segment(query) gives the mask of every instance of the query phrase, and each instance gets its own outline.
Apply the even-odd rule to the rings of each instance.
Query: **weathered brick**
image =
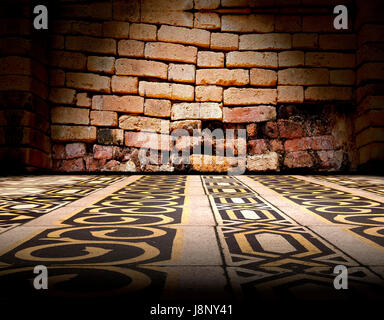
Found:
[[[104,95],[96,95],[98,96],[93,96],[92,101],[92,109],[103,111],[115,111],[120,112],[139,113],[143,113],[144,105],[144,98],[137,96],[129,96],[127,95],[119,97],[120,96]]]
[[[293,34],[292,42],[292,46],[293,48],[306,49],[313,49],[318,48],[318,34],[314,33],[300,33],[296,34]]]
[[[53,35],[49,37],[50,48],[55,49],[61,50],[65,48],[65,40],[64,36],[57,35]]]
[[[304,90],[302,86],[278,86],[277,89],[277,94],[278,92],[277,98],[277,102],[286,103],[302,103],[304,100]]]
[[[305,64],[308,66],[322,67],[339,68],[355,68],[355,54],[338,53],[320,52],[307,52],[305,55]]]
[[[106,57],[90,56],[88,57],[87,68],[88,70],[94,72],[102,72],[104,73],[113,74],[115,70],[115,58],[113,57]]]
[[[54,87],[55,86],[64,86],[65,84],[65,73],[63,70],[59,69],[50,69],[49,72],[49,84]]]
[[[91,125],[98,126],[117,126],[117,123],[118,117],[116,112],[108,111],[91,111],[90,114],[90,121]]]
[[[186,64],[176,64],[170,63],[168,67],[168,80],[173,81],[179,82],[194,83],[195,81],[195,67],[194,65]]]
[[[172,108],[171,117],[172,120],[190,119],[213,120],[222,120],[222,113],[221,104],[217,103],[209,102],[203,103],[177,103],[173,104]]]
[[[275,119],[276,117],[276,111],[275,107],[269,106],[260,105],[255,107],[244,107],[226,108],[228,107],[223,108],[223,122],[230,123],[241,123],[258,122],[262,122]]]
[[[275,19],[275,31],[278,32],[300,32],[301,30],[301,17],[298,15],[277,15]]]
[[[77,93],[76,98],[76,105],[82,107],[90,107],[92,102],[91,98],[89,98],[87,93]]]
[[[52,147],[52,159],[65,159],[66,157],[65,149],[65,145],[63,144],[53,144]]]
[[[272,139],[268,142],[270,142],[270,147],[271,151],[277,152],[279,151],[283,151],[284,149],[282,141],[276,139]]]
[[[106,20],[110,20],[112,17],[112,7],[111,3],[107,2],[99,2],[92,5],[86,4],[61,4],[59,10],[60,8],[60,13],[62,17],[71,18],[71,19],[78,18],[89,19]]]
[[[196,147],[200,145],[201,143],[202,138],[201,137],[182,135],[181,136],[177,133],[174,133],[174,135],[176,134],[174,145],[175,149],[179,151],[182,150],[191,150]]]
[[[76,91],[72,89],[62,88],[51,88],[50,91],[49,95],[49,99],[52,103],[63,104],[73,104],[75,101],[75,97]]]
[[[102,24],[100,23],[81,21],[73,21],[71,24],[71,34],[87,35],[92,36],[101,37],[103,33],[102,32]]]
[[[299,138],[303,137],[304,133],[303,125],[301,123],[289,120],[283,120],[281,119],[277,121],[280,138],[289,138],[287,139]]]
[[[82,36],[67,36],[65,44],[66,44],[66,49],[71,50],[77,51],[81,51],[93,53],[112,54],[112,55],[116,54],[116,41],[113,39],[101,38],[97,38]]]
[[[373,142],[383,142],[384,140],[384,128],[382,127],[377,128],[371,127],[370,127],[360,132],[356,135],[356,145],[358,149],[362,146],[369,144]]]
[[[364,129],[368,128],[369,127],[380,127],[384,122],[384,113],[380,110],[367,110],[369,111],[363,113],[355,119],[355,132],[358,133]]]
[[[145,58],[150,59],[155,59],[171,61],[175,61],[189,63],[196,63],[197,52],[197,48],[192,46],[185,46],[180,44],[168,43],[154,42],[146,43],[145,48],[144,55],[145,53]]]
[[[132,39],[138,40],[151,41],[156,40],[157,29],[156,25],[145,24],[139,23],[135,23],[130,25],[129,38]]]
[[[194,15],[194,28],[209,29],[220,29],[221,24],[221,20],[219,15],[217,13],[205,12],[196,12]]]
[[[171,101],[167,100],[157,99],[145,99],[144,108],[144,114],[149,116],[162,117],[170,117],[171,111]]]
[[[239,50],[261,50],[268,49],[277,50],[290,49],[292,46],[291,35],[283,33],[272,33],[268,34],[257,34],[241,35],[239,42]]]
[[[381,61],[383,56],[384,56],[384,43],[369,43],[363,45],[358,48],[356,58],[357,58],[356,65],[360,65],[364,62]]]
[[[265,154],[253,155],[247,156],[247,169],[250,171],[277,171],[279,167],[279,165],[278,156],[276,152],[269,152]]]
[[[319,35],[319,47],[324,50],[355,50],[356,48],[356,35],[354,34],[325,34],[323,35]]]
[[[144,148],[171,151],[170,142],[170,135],[165,135],[147,132],[134,132],[126,131],[125,134],[125,139],[124,144],[129,147]]]
[[[57,167],[58,172],[59,171],[68,172],[81,172],[85,171],[84,160],[81,158],[75,158],[77,159],[65,160],[60,163],[60,167]]]
[[[146,117],[133,115],[124,115],[119,118],[119,126],[121,129],[135,131],[144,131],[162,133],[169,134],[169,120],[166,120],[155,118]]]
[[[118,43],[118,56],[137,57],[144,57],[144,43],[143,41],[131,40],[120,40]]]
[[[361,27],[360,33],[359,31],[358,36],[358,46],[365,44],[363,43],[376,42],[378,43],[383,42],[384,26],[384,25],[380,24],[366,24]]]
[[[117,93],[125,93],[123,94],[135,93],[135,95],[138,91],[138,79],[137,77],[123,76],[113,76],[111,82],[111,84],[112,92]]]
[[[167,64],[159,62],[153,61],[149,61],[123,58],[116,60],[116,75],[130,75],[137,76],[154,77],[163,79],[167,79],[167,74],[168,68]]]
[[[195,89],[195,97],[196,101],[204,101],[221,102],[223,97],[223,88],[218,86],[210,85],[208,86],[196,86]]]
[[[101,76],[96,74],[82,73],[66,73],[66,85],[71,88],[79,89],[84,90],[104,92],[109,93],[110,91],[110,78],[105,76]]]
[[[330,84],[341,85],[354,85],[355,83],[355,74],[354,70],[331,70],[330,73]]]
[[[112,146],[94,145],[93,148],[93,158],[96,159],[104,159],[108,160],[112,159],[113,155],[113,148]]]
[[[302,27],[303,32],[339,32],[341,31],[335,29],[333,24],[334,16],[335,15],[329,14],[327,15],[307,15],[303,16],[303,22],[302,20],[303,25]]]
[[[162,25],[158,32],[158,39],[159,41],[180,43],[194,45],[204,47],[209,47],[210,41],[210,31],[195,28],[193,29],[181,27],[176,27],[172,26]]]
[[[87,58],[84,54],[76,52],[58,51],[51,51],[50,54],[49,61],[51,66],[53,66],[66,69],[75,70],[85,70]]]
[[[263,133],[270,138],[277,138],[278,136],[278,127],[276,122],[274,121],[269,121],[265,123],[264,126],[262,126]]]
[[[107,21],[103,23],[103,36],[107,38],[125,39],[128,38],[129,34],[129,23],[125,22],[115,21]]]
[[[239,172],[237,171],[244,172],[245,170],[245,160],[243,157],[217,156],[196,154],[192,154],[189,158],[189,162],[192,166],[192,170],[199,172]]]
[[[255,138],[257,135],[257,124],[255,123],[250,123],[252,124],[247,124],[246,128],[247,136],[248,139],[253,138]]]
[[[315,68],[311,69],[307,68],[288,68],[290,69],[278,70],[278,83],[282,85],[315,85],[328,84],[329,76],[329,72],[327,69],[319,68]]]
[[[242,88],[230,88],[225,90],[224,91],[224,104],[229,105],[242,105],[263,104],[276,104],[277,94],[277,89],[264,89]]]
[[[195,0],[194,3],[194,8],[197,9],[217,9],[220,5],[220,0]]]
[[[273,15],[267,15],[252,14],[248,15],[222,15],[221,28],[222,31],[237,32],[260,32],[264,33],[269,32],[274,32],[274,19]]]
[[[132,0],[128,1],[124,0],[116,0],[114,1],[113,2],[113,20],[127,21],[131,22],[135,22],[140,21],[140,0]]]
[[[262,154],[267,152],[269,148],[268,145],[267,140],[263,139],[256,139],[254,140],[249,140],[248,143],[248,153],[249,155]]]
[[[55,125],[51,125],[51,137],[53,141],[75,141],[88,142],[90,143],[96,141],[96,127],[92,126],[73,126]]]
[[[327,87],[308,87],[305,91],[305,100],[308,101],[322,101],[343,100],[352,100],[352,88],[350,87],[333,87],[329,86]]]
[[[304,150],[331,150],[334,148],[335,144],[333,136],[318,136],[314,137],[307,137],[295,139],[287,140],[285,143],[285,150],[288,152]]]
[[[225,33],[211,33],[211,37],[210,46],[211,49],[224,50],[237,50],[238,48],[239,41],[239,37],[237,34]]]
[[[332,150],[328,150],[330,151],[318,151],[317,153],[321,162],[321,167],[323,168],[339,170],[342,164],[343,158],[343,151],[341,150],[336,151]]]
[[[196,84],[200,85],[201,84],[213,84],[226,86],[237,85],[245,85],[249,83],[249,71],[244,69],[200,69],[196,71]]]
[[[193,101],[194,97],[194,87],[190,85],[179,84],[162,82],[154,82],[140,81],[139,86],[139,94],[142,96],[154,98],[161,98],[173,100],[178,100]]]
[[[200,67],[210,67],[223,68],[224,66],[224,53],[220,52],[200,51],[198,52],[197,61],[197,65]]]
[[[51,111],[51,117],[52,123],[65,124],[82,124],[86,125],[89,124],[89,111],[90,110],[81,108],[61,107],[53,107]]]
[[[292,67],[303,66],[304,64],[304,52],[300,51],[283,51],[278,54],[279,66],[280,67]]]
[[[82,157],[86,155],[86,147],[85,143],[69,143],[65,145],[65,149],[66,159],[70,159]]]
[[[304,168],[308,167],[308,168],[313,166],[313,161],[311,156],[308,152],[304,151],[298,151],[296,152],[290,152],[286,154],[284,161],[284,165],[288,167],[289,168]]]
[[[362,82],[369,81],[376,81],[379,79],[384,79],[384,63],[372,62],[370,63],[366,63],[359,67],[357,71],[357,85],[361,84]]]
[[[201,120],[181,120],[177,121],[172,121],[170,125],[170,129],[171,133],[175,130],[182,129],[188,131],[188,134],[193,134],[194,130],[198,132],[201,132],[202,127],[202,123]],[[179,133],[181,132],[179,131],[178,131]]]
[[[277,68],[277,53],[271,52],[256,52],[250,51],[244,52],[235,51],[227,53],[226,58],[226,67],[258,67],[273,68]]]
[[[98,127],[97,134],[97,141],[99,144],[114,145],[122,145],[124,141],[124,130],[120,129],[99,128]]]
[[[250,85],[252,85],[264,87],[268,87],[275,86],[277,82],[277,75],[276,71],[262,69],[252,68],[250,71]]]

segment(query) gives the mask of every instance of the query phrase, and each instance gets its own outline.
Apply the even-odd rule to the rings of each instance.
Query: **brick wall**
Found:
[[[51,167],[50,117],[49,116],[48,91],[47,50],[47,37],[36,33],[32,30],[31,17],[32,7],[28,1],[14,0],[1,2],[0,53],[0,171],[7,173],[13,171],[18,172],[26,170],[46,169]]]
[[[377,139],[364,137],[375,135],[377,131],[370,128],[377,119],[377,106],[362,110],[365,104],[382,106],[382,97],[370,96],[367,75],[375,72],[374,80],[383,79],[381,65],[368,63],[376,46],[367,49],[364,33],[371,35],[366,25],[357,26],[355,1],[334,0],[266,0],[260,1],[238,0],[154,0],[68,1],[60,0],[50,16],[48,62],[52,169],[62,171],[171,171],[175,170],[222,171],[227,169],[230,157],[219,166],[214,156],[213,163],[205,166],[196,162],[196,154],[191,155],[189,164],[160,163],[157,155],[152,156],[152,163],[142,164],[138,158],[138,150],[144,144],[140,137],[153,141],[168,137],[174,129],[196,130],[211,129],[246,129],[247,165],[249,171],[273,171],[304,170],[319,171],[352,170],[377,151],[363,151],[369,148],[376,150]],[[224,149],[228,150],[231,141],[199,136],[180,138],[175,145],[178,150],[190,149],[199,144],[211,144],[218,155]],[[344,3],[349,7],[350,19],[348,30],[335,30],[333,26],[333,6]],[[170,145],[152,143],[150,148],[168,150]],[[371,116],[356,117],[356,100],[360,111]],[[376,55],[383,57],[379,50]],[[147,132],[139,136],[139,131]]]

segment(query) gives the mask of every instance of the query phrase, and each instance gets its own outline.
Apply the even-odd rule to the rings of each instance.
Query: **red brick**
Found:
[[[92,72],[101,72],[109,74],[113,74],[115,70],[115,58],[111,57],[105,57],[89,56],[88,58],[87,69]]]
[[[135,22],[140,21],[140,0],[132,0],[128,1],[124,0],[116,0],[114,1],[113,2],[113,20],[127,21],[131,22]]]
[[[104,95],[97,95],[93,96],[92,103],[92,109],[103,111],[115,111],[120,112],[139,113],[143,113],[144,105],[144,98],[137,96],[131,96],[127,95],[119,97],[120,96]]]
[[[49,57],[49,62],[51,66],[53,66],[66,69],[75,70],[85,70],[87,58],[84,54],[78,52],[56,51],[51,51]]]
[[[237,34],[225,33],[211,33],[210,47],[211,49],[224,50],[236,50],[238,49],[239,37]]]
[[[257,34],[241,35],[239,43],[239,50],[266,50],[264,49],[276,50],[291,49],[292,45],[292,40],[290,34],[280,33],[271,33],[269,34]]]
[[[113,147],[111,146],[93,145],[93,158],[96,159],[105,159],[107,160],[112,159],[113,155]]]
[[[157,29],[156,25],[133,23],[135,24],[131,24],[130,28],[129,37],[131,39],[139,40],[150,41],[156,40]]]
[[[263,87],[267,87],[276,86],[277,80],[277,74],[275,71],[271,70],[252,68],[250,71],[250,85],[258,86]]]
[[[145,99],[144,110],[144,114],[149,116],[162,117],[170,117],[171,111],[171,101],[167,100],[155,99]]]
[[[119,118],[119,126],[121,129],[135,131],[140,131],[155,132],[160,133],[169,134],[169,120],[133,115],[124,115]]]
[[[121,93],[128,94],[132,93],[136,94],[138,91],[138,78],[136,77],[122,76],[113,76],[111,82],[112,92],[117,93]]]
[[[87,93],[78,93],[76,96],[76,105],[82,107],[91,107],[92,102],[91,98],[89,98]]]
[[[300,51],[283,51],[278,54],[279,63],[279,67],[292,67],[303,66],[304,64],[304,52]]]
[[[144,43],[143,41],[131,40],[120,40],[118,43],[118,56],[137,57],[144,57]]]
[[[113,39],[106,39],[81,36],[66,36],[66,49],[70,50],[87,52],[96,53],[109,54],[116,55],[116,41]]]
[[[128,38],[129,34],[129,23],[125,22],[113,21],[107,21],[103,23],[103,36],[107,38],[125,39]]]
[[[278,120],[278,126],[279,130],[280,138],[289,138],[287,139],[299,138],[303,137],[304,133],[304,131],[302,123],[300,123],[288,120]]]
[[[334,149],[335,145],[335,141],[333,136],[316,136],[312,138],[312,146],[311,146],[313,150],[330,150]]]
[[[255,123],[251,123],[246,126],[246,130],[248,139],[251,138],[255,138],[257,135],[257,124]]]
[[[85,171],[85,169],[84,162],[82,158],[78,158],[76,159],[68,160],[64,160],[61,164],[60,168],[59,169],[60,171],[69,172],[80,172]]]
[[[70,143],[65,145],[65,149],[66,159],[70,159],[82,157],[86,155],[86,145],[83,143]]]
[[[172,135],[172,131],[176,130],[181,129],[188,131],[188,134],[192,135],[194,130],[201,132],[202,127],[202,123],[201,120],[182,120],[178,121],[172,121],[170,125],[170,130]],[[180,133],[180,131],[177,132]]]
[[[286,103],[302,103],[304,100],[304,90],[302,86],[278,86],[277,89],[278,94],[277,98],[277,102]]]
[[[235,51],[227,53],[226,58],[226,67],[256,67],[273,68],[277,68],[278,63],[277,62],[277,53],[271,52],[254,52],[250,51],[244,52]]]
[[[154,133],[144,132],[134,132],[126,131],[125,134],[125,146],[131,147],[142,148],[171,151],[170,144],[170,135],[163,135]]]
[[[239,85],[245,85],[249,83],[249,74],[248,70],[240,69],[200,69],[196,71],[196,84],[200,85],[203,84],[213,84],[226,86]]]
[[[197,52],[197,48],[192,46],[186,46],[179,44],[170,43],[154,42],[148,42],[145,46],[145,58],[150,59],[156,59],[161,60],[182,62],[189,63],[196,63]]]
[[[264,139],[257,139],[255,140],[249,140],[248,143],[248,153],[249,155],[260,154],[266,153],[268,150],[268,144],[266,140]]]
[[[282,141],[275,139],[269,140],[270,144],[271,151],[278,152],[278,151],[282,151],[284,150]]]
[[[285,142],[284,147],[287,152],[303,150],[307,150],[311,149],[312,143],[312,138],[306,137],[304,138],[303,138],[288,140]]]
[[[219,15],[217,13],[205,12],[196,12],[194,15],[194,28],[209,29],[220,29],[221,24],[221,20]]]
[[[90,121],[91,125],[98,126],[117,126],[117,121],[118,117],[116,112],[108,111],[91,111],[90,114]]]
[[[171,42],[185,44],[194,45],[204,47],[209,47],[210,43],[210,31],[195,28],[193,29],[181,27],[176,27],[172,26],[162,25],[158,32],[158,40],[165,42]]]
[[[274,19],[273,15],[265,15],[252,14],[248,15],[222,15],[221,31],[238,32],[260,32],[264,33],[269,32],[274,32]]]
[[[96,141],[96,128],[92,126],[73,126],[55,125],[51,125],[51,134],[52,140],[57,141],[75,141],[88,142],[90,143]]]
[[[278,70],[278,81],[279,85],[315,85],[328,84],[329,78],[329,72],[327,69],[319,68],[288,68],[290,69]]]
[[[343,53],[316,52],[307,52],[305,55],[305,64],[309,66],[321,67],[340,68],[355,68],[355,54]]]
[[[261,122],[276,119],[276,111],[275,107],[267,106],[263,106],[261,105],[256,107],[245,107],[227,108],[223,108],[223,122],[230,123],[242,123],[257,122]]]
[[[264,104],[276,104],[277,94],[277,89],[264,89],[242,88],[230,88],[224,90],[224,104],[229,105],[241,105]]]
[[[63,144],[53,144],[52,147],[52,159],[64,159],[66,158],[65,145]]]
[[[97,141],[99,144],[112,145],[122,145],[124,140],[124,130],[120,129],[100,128],[98,128],[97,133]]]
[[[301,17],[298,15],[277,15],[275,21],[275,31],[278,32],[300,32],[301,30]]]
[[[75,95],[76,91],[71,89],[63,88],[51,88],[49,96],[49,100],[53,103],[62,104],[73,104],[75,101]]]
[[[316,33],[297,33],[299,34],[294,34],[292,40],[292,46],[293,48],[306,49],[314,49],[318,48],[318,34]]]
[[[168,69],[168,80],[171,81],[179,82],[194,83],[195,81],[195,67],[194,65],[186,64],[176,64],[170,63]]]
[[[52,123],[69,124],[82,124],[86,125],[89,124],[89,111],[90,110],[81,108],[59,107],[53,107],[51,111],[51,117]]]
[[[278,171],[279,169],[279,158],[276,152],[269,152],[267,153],[247,156],[247,169],[250,171]]]
[[[137,76],[154,77],[163,79],[167,79],[168,66],[164,63],[154,61],[150,61],[131,59],[126,59],[125,58],[116,60],[116,75],[128,75]]]
[[[330,168],[337,170],[339,170],[342,164],[343,158],[343,151],[341,150],[336,151],[332,150],[328,150],[330,151],[318,151],[317,153],[321,162],[321,167],[329,169]]]
[[[308,168],[313,166],[313,162],[312,158],[308,152],[302,151],[298,151],[296,152],[290,152],[286,154],[284,161],[284,165],[288,167],[289,168],[304,168],[308,167]]]
[[[105,76],[101,76],[96,74],[82,73],[66,73],[66,85],[71,88],[93,91],[103,92],[110,93],[110,78]]]
[[[199,51],[198,53],[197,60],[197,65],[200,67],[210,67],[223,68],[224,66],[224,53],[220,52],[203,51]]]
[[[340,100],[338,101],[347,100],[352,100],[352,88],[350,87],[333,87],[327,86],[329,87],[308,87],[305,91],[305,100],[310,101],[325,101]]]

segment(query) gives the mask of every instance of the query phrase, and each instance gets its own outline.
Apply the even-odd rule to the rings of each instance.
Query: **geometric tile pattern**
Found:
[[[307,209],[308,212],[321,218],[329,223],[346,226],[354,235],[372,245],[382,248],[384,253],[384,207],[383,203],[350,193],[334,189],[330,187],[310,182],[304,181],[293,176],[280,176],[250,176],[250,178],[277,192],[282,196]]]

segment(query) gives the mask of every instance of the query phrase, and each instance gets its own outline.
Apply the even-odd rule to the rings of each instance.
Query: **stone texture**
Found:
[[[284,165],[289,168],[309,168],[313,166],[313,161],[311,156],[308,152],[302,151],[299,151],[295,152],[290,152],[286,154],[284,161]]]
[[[83,143],[69,143],[65,145],[65,151],[66,159],[70,159],[77,158],[85,156],[86,152],[86,145]]]
[[[255,155],[247,156],[247,169],[250,171],[277,171],[279,168],[278,156],[276,152],[268,152],[270,153]]]
[[[206,155],[194,154],[190,156],[189,160],[193,170],[200,172],[231,172],[237,168],[241,171],[244,171],[245,167],[245,159],[241,158],[231,157],[216,156]]]

